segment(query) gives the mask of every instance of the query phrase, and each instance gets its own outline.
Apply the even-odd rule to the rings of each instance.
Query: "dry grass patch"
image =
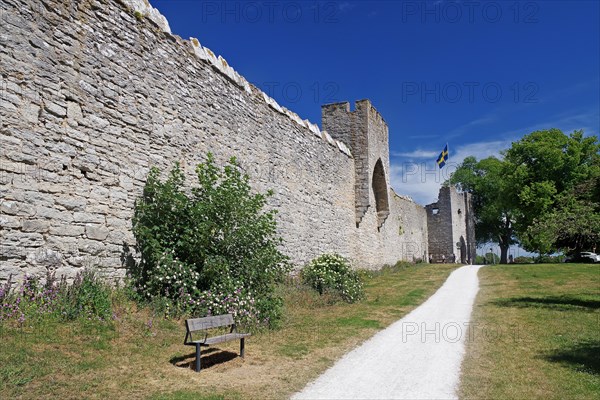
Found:
[[[281,288],[285,298],[285,317],[279,330],[259,332],[246,340],[246,359],[237,358],[239,342],[230,342],[203,351],[203,372],[193,372],[194,348],[183,345],[185,330],[183,322],[153,317],[148,310],[138,310],[133,304],[126,304],[116,321],[108,326],[92,322],[63,323],[44,321],[34,327],[0,326],[0,398],[106,398],[207,399],[286,398],[314,379],[344,354],[419,305],[439,288],[456,265],[420,265],[389,268],[375,273],[366,273],[366,300],[357,304],[331,303],[305,287],[288,285]]]

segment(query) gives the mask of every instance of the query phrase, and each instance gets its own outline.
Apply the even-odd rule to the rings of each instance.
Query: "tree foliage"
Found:
[[[150,172],[141,198],[136,201],[133,222],[133,229],[141,256],[140,261],[132,271],[132,277],[137,288],[148,299],[159,298],[168,300],[180,311],[197,312],[210,312],[211,308],[202,299],[229,299],[242,293],[244,298],[252,299],[262,321],[274,322],[278,319],[281,303],[274,293],[274,285],[285,276],[288,267],[287,258],[278,250],[281,240],[276,233],[275,211],[262,211],[271,192],[252,194],[248,176],[243,174],[234,158],[222,169],[215,164],[213,155],[209,153],[206,162],[198,165],[196,169],[198,185],[186,191],[185,176],[177,163],[163,183],[160,178],[160,171],[154,167]],[[235,314],[242,314],[242,310],[230,310]]]
[[[476,218],[476,233],[479,242],[497,242],[501,249],[501,262],[505,262],[508,245],[518,241],[527,250],[547,254],[560,250],[569,252],[598,247],[598,221],[600,210],[600,145],[597,137],[585,137],[582,131],[575,131],[569,136],[557,129],[550,129],[530,133],[512,144],[510,148],[502,153],[503,159],[489,158],[479,161],[472,157],[466,159],[447,182],[472,193]]]
[[[499,244],[501,251],[501,263],[507,263],[508,248],[516,242],[514,227],[515,217],[515,212],[510,193],[513,187],[506,178],[506,166],[504,162],[494,157],[491,157],[478,161],[473,157],[467,157],[451,177],[448,183],[455,184],[460,190],[472,193],[473,208],[475,216],[475,225],[476,237],[478,244],[494,242]]]

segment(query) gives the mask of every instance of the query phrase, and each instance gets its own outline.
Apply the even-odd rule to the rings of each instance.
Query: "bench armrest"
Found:
[[[194,343],[192,340],[192,333],[188,330],[187,329],[186,334],[184,341],[184,345],[189,345]],[[208,333],[206,332],[204,332],[204,339],[201,343],[205,343],[208,338]]]

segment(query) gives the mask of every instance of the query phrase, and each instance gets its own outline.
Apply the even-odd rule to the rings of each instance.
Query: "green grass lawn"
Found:
[[[472,335],[467,338],[467,352],[462,372],[461,399],[600,399],[600,265],[568,264],[543,264],[536,265],[489,266],[479,270],[480,290],[473,313],[473,319],[476,325]]]
[[[204,349],[203,370],[200,374],[193,372],[194,348],[182,345],[186,330],[182,321],[153,317],[149,310],[139,309],[131,302],[121,301],[116,310],[117,319],[109,325],[91,321],[67,323],[53,321],[27,322],[22,328],[0,323],[0,399],[17,398],[53,398],[70,399],[93,398],[203,399],[286,398],[323,372],[344,354],[377,332],[408,313],[436,291],[456,265],[446,264],[421,264],[388,269],[375,273],[366,273],[366,299],[358,304],[331,303],[303,287],[286,286],[282,288],[285,300],[285,317],[280,330],[258,333],[247,340],[245,360],[237,357],[239,342],[224,343],[217,349]]]

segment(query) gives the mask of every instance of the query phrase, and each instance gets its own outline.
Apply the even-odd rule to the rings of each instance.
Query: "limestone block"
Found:
[[[217,66],[218,62],[218,60],[214,52],[208,48],[207,47],[203,47],[203,49],[206,54],[208,58],[208,61],[213,65]]]
[[[84,211],[87,203],[86,199],[72,196],[66,197],[59,197],[55,198],[55,203],[69,210],[78,211]]]
[[[106,119],[93,115],[88,115],[88,116],[82,119],[80,123],[82,125],[98,130],[102,130],[108,127],[111,124]]]
[[[66,108],[59,105],[53,102],[49,101],[47,101],[44,105],[44,109],[49,113],[58,117],[66,117],[67,113],[67,112]]]
[[[21,226],[21,218],[19,217],[9,215],[1,214],[0,215],[0,228],[4,229],[9,228],[20,228]]]
[[[286,114],[295,122],[299,125],[303,127],[307,127],[306,126],[305,122],[301,119],[299,115],[289,110],[288,109]]]
[[[318,125],[310,123],[309,128],[314,135],[316,136],[320,136],[320,129]]]
[[[117,230],[109,232],[108,236],[105,240],[109,243],[120,245],[125,242],[128,242],[128,237],[126,231],[122,231]]]
[[[20,259],[23,255],[23,248],[16,243],[9,243],[3,240],[0,244],[0,257],[7,259]],[[4,269],[4,264],[1,268]]]
[[[41,217],[48,218],[54,221],[61,221],[69,223],[73,222],[73,215],[71,212],[58,210],[54,208],[47,207],[39,205],[34,208],[34,213],[37,217]]]
[[[103,243],[99,241],[79,238],[77,241],[78,248],[82,253],[90,255],[99,255],[104,253],[105,247]]]
[[[104,215],[100,214],[96,214],[85,212],[75,212],[74,211],[73,216],[75,222],[86,223],[105,223],[105,219]]]
[[[347,146],[343,142],[339,141],[335,141],[340,151],[348,156],[352,157],[352,155],[350,151]]]
[[[39,122],[39,117],[41,109],[38,105],[31,103],[27,104],[21,108],[21,113],[25,121],[34,124]]]
[[[77,123],[81,121],[83,118],[83,114],[80,106],[76,102],[68,101],[67,104],[67,118],[72,121]]]
[[[25,232],[39,232],[43,233],[48,232],[50,223],[46,220],[32,220],[26,219],[22,221],[22,231]]]
[[[27,253],[26,258],[26,263],[35,265],[47,267],[58,266],[62,264],[63,260],[62,254],[58,251],[43,247]]]
[[[66,265],[65,266],[59,267],[55,269],[55,277],[61,279],[59,278],[65,277],[69,283],[70,282],[76,277],[78,270],[79,269]]]
[[[68,225],[64,225],[50,226],[49,231],[50,235],[63,236],[78,237],[83,235],[85,229],[84,226],[70,224]]]
[[[334,146],[336,145],[335,142],[331,136],[325,131],[323,133],[323,139],[327,141],[329,144]]]
[[[104,227],[96,225],[86,225],[85,230],[85,231],[87,238],[95,240],[101,240],[101,241],[106,239],[109,233],[108,229]]]
[[[190,42],[192,45],[195,54],[198,58],[202,60],[209,61],[209,57],[207,53],[203,47],[201,45],[197,38],[194,38],[190,37]]]
[[[278,103],[264,92],[261,92],[264,100],[268,105],[277,111],[283,114],[284,114],[284,111]]]
[[[14,232],[10,232],[6,237],[7,240],[11,241],[15,239],[18,239],[19,246],[24,247],[38,247],[44,245],[44,239],[41,233],[28,233]]]
[[[84,80],[80,80],[79,82],[79,86],[85,91],[91,95],[95,97],[98,91],[98,90],[95,86],[88,82]]]
[[[31,216],[35,214],[35,209],[31,206],[26,204],[13,201],[0,201],[0,213],[11,215]]]

